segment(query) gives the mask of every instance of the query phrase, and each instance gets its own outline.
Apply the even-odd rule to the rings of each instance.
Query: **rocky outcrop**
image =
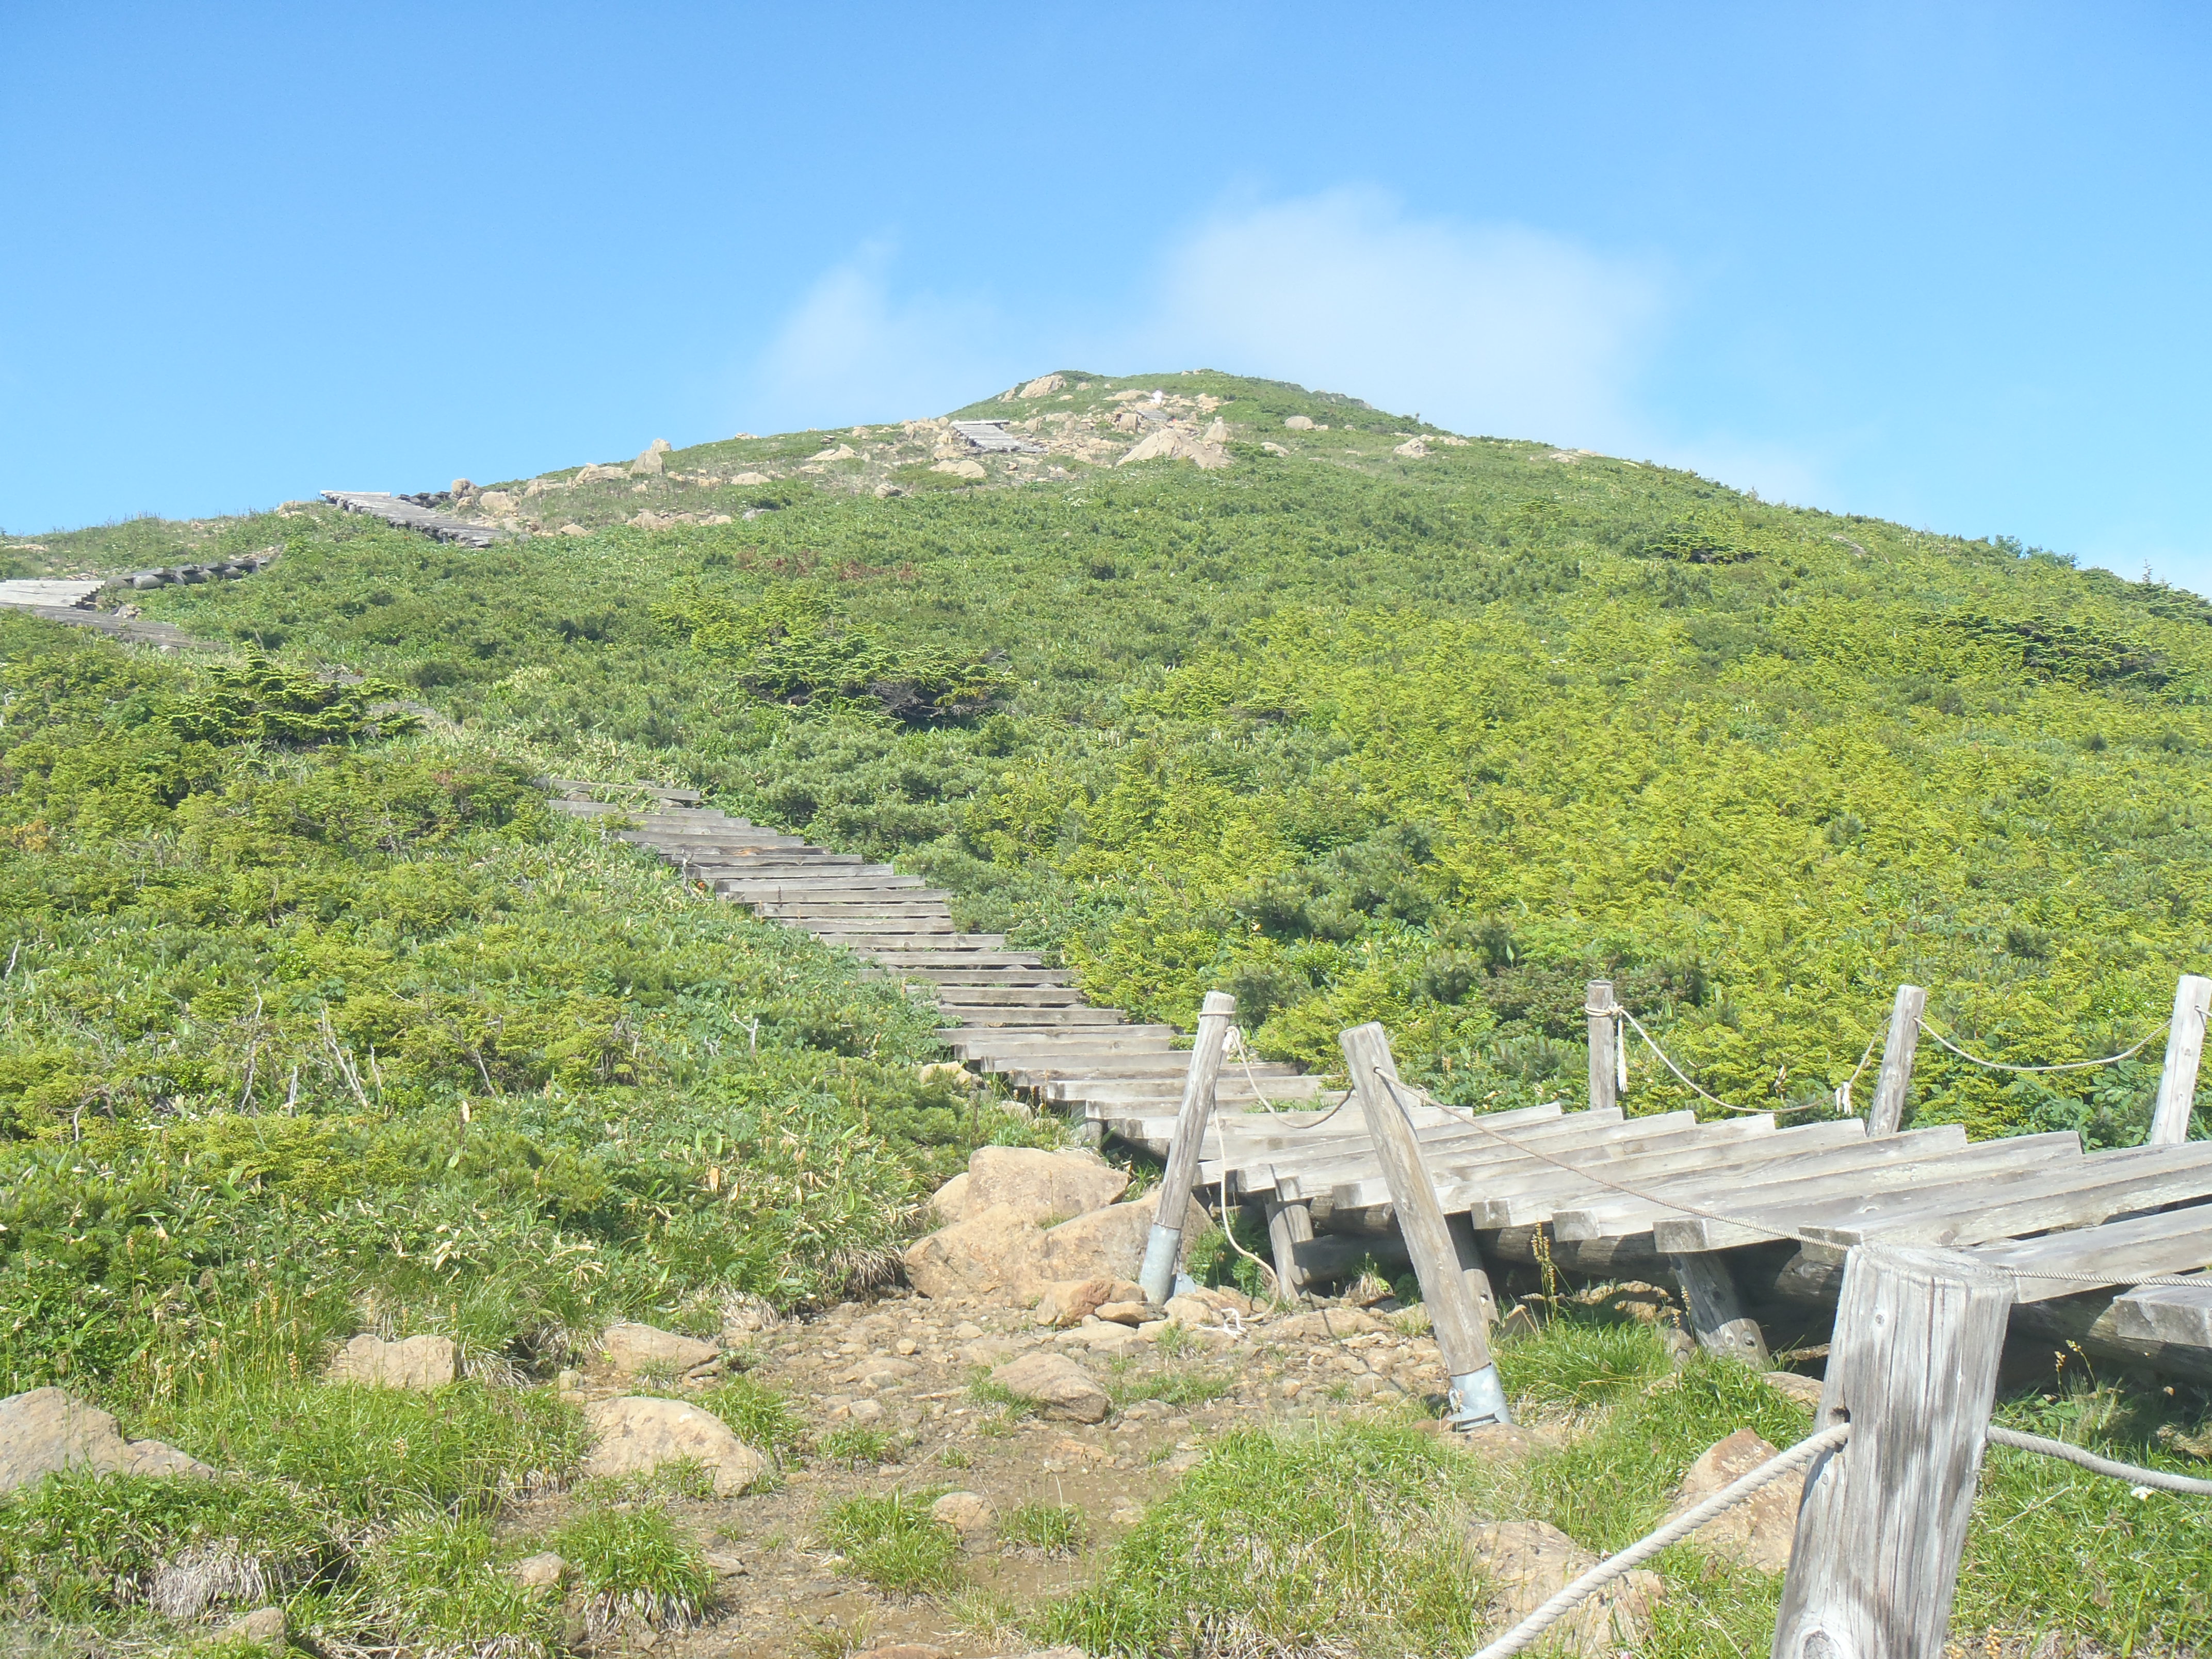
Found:
[[[664,1463],[692,1460],[710,1472],[716,1497],[729,1497],[743,1492],[769,1473],[769,1460],[743,1442],[712,1413],[678,1401],[629,1395],[596,1401],[584,1407],[584,1418],[596,1437],[596,1445],[581,1468],[586,1476],[622,1478],[648,1474]]]
[[[207,1477],[216,1473],[210,1467],[165,1443],[151,1440],[128,1441],[120,1432],[114,1416],[56,1387],[44,1387],[0,1400],[0,1494],[35,1485],[49,1474],[71,1469],[102,1474]]]
[[[1015,1395],[1036,1402],[1040,1417],[1090,1424],[1103,1421],[1110,1411],[1110,1401],[1103,1389],[1087,1371],[1061,1353],[1030,1352],[997,1366],[990,1374],[989,1381]]]
[[[1690,1541],[1690,1547],[1769,1573],[1783,1573],[1789,1563],[1803,1488],[1803,1474],[1794,1472],[1772,1483],[1700,1529]],[[1686,1474],[1669,1514],[1670,1519],[1708,1498],[1776,1456],[1778,1449],[1747,1427],[1734,1433],[1702,1453]]]
[[[1010,1206],[1029,1221],[1042,1224],[1079,1217],[1113,1204],[1127,1187],[1129,1176],[1091,1153],[1056,1152],[1031,1148],[988,1146],[976,1150],[969,1160],[964,1202],[978,1210],[997,1204]]]
[[[1205,471],[1228,467],[1231,461],[1224,447],[1172,427],[1162,426],[1154,430],[1131,447],[1116,463],[1117,467],[1153,459],[1188,459]]]
[[[386,1340],[366,1332],[351,1339],[332,1358],[325,1374],[327,1382],[428,1390],[454,1382],[459,1375],[459,1349],[451,1338],[423,1334],[397,1340]]]
[[[645,1324],[624,1322],[610,1327],[603,1338],[603,1350],[609,1363],[626,1377],[651,1370],[662,1370],[677,1377],[713,1368],[720,1360],[720,1350],[715,1343],[665,1331]]]
[[[1470,1529],[1469,1538],[1492,1599],[1490,1617],[1494,1634],[1513,1626],[1596,1563],[1598,1558],[1557,1528],[1539,1521],[1479,1524]],[[1650,1609],[1662,1590],[1658,1574],[1636,1570],[1599,1591],[1560,1620],[1547,1635],[1550,1650],[1573,1652],[1587,1659],[1609,1659],[1617,1653],[1638,1649],[1650,1629]]]

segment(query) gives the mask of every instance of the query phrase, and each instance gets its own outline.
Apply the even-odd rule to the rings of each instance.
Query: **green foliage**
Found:
[[[804,1444],[806,1435],[805,1421],[783,1394],[749,1376],[737,1375],[726,1378],[696,1397],[695,1402],[720,1419],[747,1444],[768,1455],[779,1468]]]
[[[858,1424],[848,1424],[826,1431],[816,1438],[812,1449],[823,1460],[857,1468],[865,1465],[878,1465],[898,1461],[902,1449],[895,1432]]]
[[[276,663],[251,652],[239,665],[211,665],[204,672],[206,689],[173,700],[160,717],[179,737],[216,744],[256,742],[301,746],[397,735],[420,728],[419,717],[392,712],[382,705],[400,694],[400,688],[375,679],[342,684]]]
[[[890,1594],[910,1595],[947,1589],[958,1582],[959,1538],[952,1528],[932,1518],[928,1510],[937,1492],[894,1492],[879,1496],[861,1496],[843,1500],[825,1512],[819,1529],[824,1544],[844,1558],[844,1571]]]
[[[211,1480],[68,1473],[0,1499],[0,1579],[36,1613],[55,1620],[106,1624],[153,1598],[157,1611],[192,1617],[208,1604],[252,1606],[336,1577],[348,1564],[347,1533],[331,1508],[280,1481],[230,1478]]]
[[[1042,1555],[1065,1557],[1079,1553],[1085,1533],[1084,1513],[1074,1506],[1033,1503],[1016,1507],[999,1523],[998,1533],[1003,1545]]]
[[[501,1653],[550,1656],[562,1650],[562,1619],[558,1598],[520,1586],[501,1556],[489,1526],[483,1519],[434,1513],[404,1518],[362,1553],[356,1591],[370,1627],[425,1649],[483,1652],[491,1644]]]
[[[573,1565],[578,1582],[589,1597],[593,1625],[604,1631],[632,1615],[656,1626],[679,1627],[697,1624],[711,1598],[713,1586],[699,1546],[657,1508],[591,1508],[554,1533],[549,1545]]]
[[[1048,1613],[1041,1634],[1097,1654],[1130,1655],[1170,1651],[1466,1652],[1477,1645],[1468,1553],[1450,1528],[1438,1524],[1457,1483],[1455,1455],[1408,1427],[1364,1422],[1314,1431],[1242,1430],[1228,1433],[1118,1547],[1097,1581]]]
[[[655,621],[705,657],[727,659],[746,691],[775,702],[798,704],[822,699],[832,707],[848,707],[869,697],[893,719],[912,723],[966,719],[985,713],[1002,697],[1012,684],[1006,670],[983,658],[927,647],[896,648],[829,611],[819,597],[804,591],[780,593],[751,605],[737,605],[727,593],[692,587],[677,591],[653,609]]]

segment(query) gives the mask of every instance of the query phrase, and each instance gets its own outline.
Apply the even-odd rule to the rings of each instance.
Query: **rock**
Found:
[[[231,1621],[224,1629],[223,1635],[228,1639],[249,1642],[270,1649],[281,1649],[287,1644],[288,1630],[285,1611],[280,1607],[270,1606],[254,1609]]]
[[[516,1563],[512,1570],[516,1583],[526,1589],[558,1589],[568,1572],[568,1565],[562,1556],[553,1552],[544,1552],[529,1556]]]
[[[1494,1634],[1510,1627],[1590,1567],[1598,1559],[1558,1529],[1539,1521],[1478,1524],[1468,1534],[1493,1599],[1490,1614]],[[1658,1574],[1638,1570],[1604,1588],[1561,1619],[1547,1636],[1553,1650],[1573,1651],[1586,1659],[1607,1659],[1624,1650],[1637,1650],[1649,1629],[1650,1606],[1662,1592]]]
[[[741,1558],[723,1553],[708,1552],[702,1556],[702,1563],[716,1579],[724,1580],[749,1576],[749,1571]]]
[[[580,469],[570,481],[571,486],[626,477],[629,474],[626,467],[620,465],[605,465],[595,464],[588,464]]]
[[[609,1363],[624,1376],[632,1376],[649,1368],[665,1368],[679,1376],[717,1362],[721,1355],[717,1344],[661,1330],[645,1324],[624,1322],[610,1327],[603,1338],[603,1348]]]
[[[450,1338],[424,1334],[390,1342],[365,1333],[355,1336],[333,1357],[325,1373],[325,1381],[428,1390],[453,1382],[459,1374],[459,1349]]]
[[[953,1659],[948,1650],[929,1644],[902,1642],[868,1649],[859,1659]]]
[[[981,480],[987,476],[985,468],[978,462],[971,459],[946,459],[933,462],[931,471],[974,480]]]
[[[1022,398],[1028,399],[1046,396],[1061,390],[1066,384],[1066,376],[1054,373],[1034,380],[1021,387],[1018,395]]]
[[[215,1474],[208,1466],[158,1441],[127,1441],[110,1414],[56,1387],[45,1387],[0,1400],[0,1493],[35,1485],[48,1474],[73,1468],[100,1473],[203,1476]]]
[[[573,523],[567,523],[561,526],[558,533],[566,536],[586,536],[592,532],[581,526]]]
[[[497,517],[514,513],[520,505],[519,498],[511,492],[498,490],[486,490],[478,497],[477,507],[480,511]]]
[[[629,465],[627,471],[629,476],[661,476],[665,471],[661,452],[649,447]]]
[[[1546,1443],[1522,1426],[1496,1423],[1485,1424],[1459,1431],[1439,1421],[1438,1431],[1446,1443],[1486,1462],[1513,1463],[1524,1462],[1546,1447]]]
[[[930,1209],[941,1223],[948,1225],[956,1224],[964,1218],[969,1206],[969,1194],[971,1189],[969,1175],[964,1171],[954,1176],[934,1193],[928,1202]]]
[[[1772,1483],[1701,1529],[1690,1542],[1714,1556],[1771,1573],[1781,1573],[1788,1565],[1803,1486],[1803,1474],[1794,1472]],[[1703,1453],[1685,1475],[1668,1518],[1686,1511],[1774,1457],[1778,1449],[1748,1428],[1735,1431]]]
[[[452,481],[449,493],[456,497],[471,492],[476,489],[471,481],[465,478],[456,478]]]
[[[212,1467],[166,1443],[154,1440],[137,1440],[125,1443],[126,1461],[122,1471],[133,1475],[152,1478],[168,1477],[210,1478],[217,1473]]]
[[[977,1209],[971,1204],[962,1221],[927,1235],[907,1249],[903,1259],[908,1282],[921,1295],[938,1299],[965,1296],[1018,1297],[1032,1293],[1039,1279],[1045,1234],[1011,1206],[994,1206]],[[1054,1278],[1086,1277],[1083,1274],[1052,1274]]]
[[[1054,1281],[1109,1278],[1134,1282],[1138,1276],[1158,1197],[1157,1192],[1130,1202],[1110,1204],[1044,1231],[1040,1254],[1039,1277]],[[1181,1254],[1186,1256],[1191,1246],[1212,1224],[1201,1206],[1188,1200],[1183,1222]]]
[[[1139,1297],[1133,1298],[1117,1300],[1100,1304],[1095,1310],[1097,1317],[1103,1321],[1133,1328],[1145,1322],[1149,1310],[1147,1304]]]
[[[931,1504],[931,1517],[964,1534],[989,1531],[996,1523],[999,1514],[990,1499],[975,1492],[961,1491],[946,1493]]]
[[[1011,1206],[1030,1221],[1048,1225],[1114,1204],[1128,1185],[1128,1174],[1108,1164],[1093,1154],[1059,1153],[1030,1148],[986,1146],[972,1154],[969,1165],[968,1202],[978,1208],[995,1204]]]
[[[672,1400],[631,1396],[593,1401],[584,1407],[584,1415],[598,1442],[581,1469],[586,1476],[618,1478],[647,1474],[665,1462],[694,1459],[711,1471],[716,1496],[732,1496],[743,1492],[769,1472],[767,1459],[738,1438],[720,1420],[698,1407]]]
[[[1280,457],[1287,457],[1291,453],[1287,448],[1271,441],[1263,441],[1260,447],[1266,453]]]
[[[837,1379],[842,1382],[863,1384],[878,1389],[903,1381],[917,1374],[920,1368],[913,1360],[892,1356],[872,1355],[862,1358]]]
[[[1202,441],[1213,445],[1222,445],[1227,442],[1231,435],[1229,428],[1224,419],[1217,417],[1208,426],[1202,436]]]
[[[1136,1300],[1141,1304],[1142,1290],[1129,1281],[1104,1278],[1048,1284],[1036,1306],[1037,1323],[1066,1328],[1077,1326],[1106,1304]]]
[[[821,463],[858,459],[858,453],[847,445],[842,443],[830,449],[826,450],[811,458],[813,462]]]
[[[986,1337],[968,1343],[957,1352],[961,1363],[970,1367],[987,1368],[996,1366],[1019,1351],[1019,1345],[1004,1337]]]
[[[996,1367],[990,1375],[991,1382],[1015,1394],[1040,1402],[1040,1415],[1048,1419],[1088,1423],[1103,1422],[1111,1407],[1104,1390],[1085,1370],[1062,1354],[1040,1352],[1027,1354]]]
[[[1395,447],[1392,453],[1408,459],[1419,459],[1426,456],[1430,453],[1427,444],[1419,437],[1416,436]]]
[[[1818,1408],[1825,1386],[1820,1380],[1787,1371],[1771,1371],[1764,1374],[1763,1381],[1789,1399]]]
[[[1382,1321],[1358,1309],[1318,1308],[1267,1325],[1264,1334],[1271,1340],[1315,1341],[1376,1331],[1385,1328]]]
[[[1315,429],[1315,423],[1310,417],[1301,415],[1293,415],[1285,418],[1283,424],[1285,429],[1300,431]]]
[[[750,471],[738,473],[731,481],[732,484],[748,487],[763,485],[771,482],[770,477],[757,471]]]
[[[1116,467],[1153,459],[1188,459],[1205,471],[1225,468],[1231,464],[1227,453],[1219,445],[1208,442],[1171,427],[1158,427],[1130,448],[1115,462]]]

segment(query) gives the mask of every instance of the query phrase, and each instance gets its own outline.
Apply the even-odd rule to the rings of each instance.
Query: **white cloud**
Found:
[[[1523,227],[1412,219],[1377,192],[1346,190],[1216,216],[1164,254],[1146,312],[1126,337],[1133,355],[1158,366],[1198,363],[1340,391],[1458,429],[1601,448],[1619,444],[1634,430],[1628,392],[1662,314],[1661,283],[1645,264],[1596,253],[1562,238]]]
[[[819,278],[776,331],[750,381],[744,399],[745,419],[765,430],[879,421],[939,413],[1012,381],[1030,359],[1012,324],[988,304],[922,294],[894,298],[887,279],[888,250],[873,245]]]

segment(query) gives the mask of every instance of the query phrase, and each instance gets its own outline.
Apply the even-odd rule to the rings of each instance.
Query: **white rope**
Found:
[[[1835,1109],[1840,1116],[1853,1116],[1851,1090],[1870,1060],[1876,1043],[1880,1041],[1885,1028],[1878,1024],[1870,1037],[1860,1061],[1848,1079],[1835,1091]]]
[[[1613,1009],[1599,1012],[1618,1014],[1632,1025],[1654,1054],[1682,1084],[1707,1102],[1729,1111],[1747,1115],[1767,1112],[1791,1113],[1812,1109],[1811,1106],[1740,1107],[1719,1099],[1691,1079],[1656,1042],[1649,1032],[1630,1011],[1616,1004]]]
[[[2197,1495],[2212,1495],[2212,1480],[2177,1474],[2103,1458],[2068,1443],[1992,1425],[1988,1428],[1986,1437],[1991,1443],[2070,1462],[2094,1473],[2129,1482],[2138,1489],[2157,1489]]]
[[[1250,1053],[1244,1042],[1241,1028],[1232,1025],[1225,1035],[1228,1051],[1236,1055],[1243,1068],[1250,1091],[1270,1115],[1282,1115],[1282,1109],[1262,1090],[1252,1068]],[[1351,1099],[1353,1091],[1347,1089],[1343,1097],[1326,1113],[1311,1123],[1284,1126],[1291,1132],[1303,1132],[1316,1128],[1334,1116]]]
[[[1850,1434],[1850,1425],[1844,1422],[1816,1434],[1787,1449],[1625,1550],[1592,1567],[1474,1656],[1473,1659],[1506,1659],[1534,1644],[1552,1625],[1598,1590],[1750,1498],[1759,1491],[1825,1453],[1844,1445]]]
[[[1959,1047],[1922,1018],[1918,1023],[1921,1030],[1953,1054],[1976,1065],[1994,1070],[2027,1073],[2062,1072],[2107,1066],[2132,1057],[2170,1025],[2171,1020],[2162,1023],[2130,1048],[2100,1059],[2037,1066],[2016,1065],[1989,1060],[1972,1054]]]

